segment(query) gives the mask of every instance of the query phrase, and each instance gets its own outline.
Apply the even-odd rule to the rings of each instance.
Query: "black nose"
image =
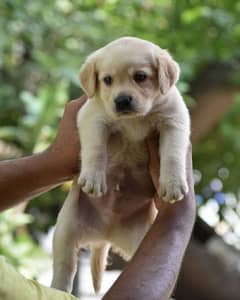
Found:
[[[118,95],[120,96],[116,97],[114,101],[115,101],[116,107],[117,112],[127,112],[132,110],[132,106],[131,104],[132,100],[132,96],[128,95]]]

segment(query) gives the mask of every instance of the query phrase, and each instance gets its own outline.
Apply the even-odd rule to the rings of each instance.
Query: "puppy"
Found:
[[[148,170],[148,152],[144,140],[153,132],[159,132],[160,177],[159,182],[159,195],[164,201],[171,202],[181,200],[188,189],[185,170],[187,149],[189,143],[190,125],[188,110],[175,84],[179,77],[179,67],[167,51],[150,42],[135,38],[127,37],[114,41],[90,55],[80,70],[80,82],[83,89],[89,98],[78,113],[77,122],[81,144],[81,170],[79,178],[75,180],[73,186],[59,215],[54,238],[54,274],[52,283],[53,287],[70,292],[76,268],[77,255],[80,248],[90,246],[92,251],[91,266],[95,292],[99,291],[108,251],[111,246],[128,260],[133,255],[141,241],[153,222],[156,215],[156,210],[153,203],[154,190]]]

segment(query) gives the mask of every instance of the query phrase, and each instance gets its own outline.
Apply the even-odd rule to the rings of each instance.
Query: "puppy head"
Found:
[[[107,113],[114,118],[122,118],[140,116],[146,115],[152,108],[156,99],[168,93],[169,89],[177,82],[179,75],[179,69],[178,65],[171,57],[168,52],[149,42],[135,38],[121,38],[111,43],[90,55],[80,71],[80,82],[83,89],[90,99],[95,95],[103,104]]]

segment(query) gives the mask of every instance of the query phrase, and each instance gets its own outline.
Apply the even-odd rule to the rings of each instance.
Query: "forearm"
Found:
[[[0,162],[0,193],[1,197],[0,206],[0,211],[20,203],[22,201],[29,199],[53,187],[67,179],[63,167],[60,168],[60,161],[58,165],[53,158],[54,153],[51,153],[51,149],[44,152],[23,158],[19,159]]]

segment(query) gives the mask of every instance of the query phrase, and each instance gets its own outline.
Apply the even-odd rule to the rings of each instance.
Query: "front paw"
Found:
[[[105,172],[101,171],[85,171],[87,172],[82,171],[79,177],[78,182],[84,192],[90,196],[96,197],[100,197],[107,193],[107,189]]]
[[[186,179],[182,176],[166,176],[162,175],[160,178],[159,183],[159,195],[162,200],[166,202],[173,203],[182,200],[184,196],[188,191],[188,187]]]

